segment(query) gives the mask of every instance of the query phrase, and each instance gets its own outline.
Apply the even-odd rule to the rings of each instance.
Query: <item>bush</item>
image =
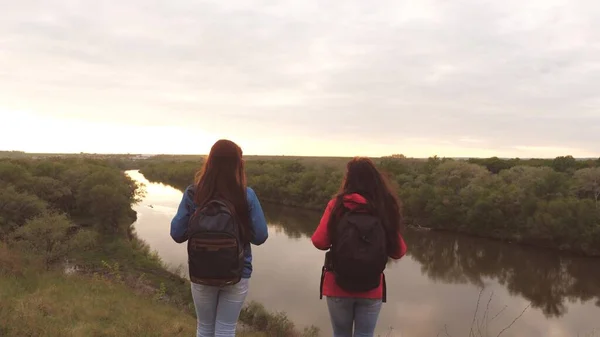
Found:
[[[10,238],[16,246],[27,252],[33,253],[42,257],[47,270],[54,264],[69,256],[71,252],[89,249],[93,245],[96,240],[96,234],[88,230],[81,230],[76,226],[62,213],[47,213],[27,221],[24,225],[11,234]]]

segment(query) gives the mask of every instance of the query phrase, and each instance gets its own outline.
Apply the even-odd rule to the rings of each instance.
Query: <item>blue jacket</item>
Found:
[[[249,209],[251,224],[253,231],[253,236],[249,243],[245,245],[244,249],[245,255],[245,264],[242,276],[244,278],[250,278],[252,271],[252,256],[250,243],[257,245],[261,245],[267,240],[268,236],[267,223],[260,203],[254,191],[249,187],[247,187],[247,200]],[[194,213],[196,206],[193,200],[193,186],[191,185],[184,191],[182,200],[174,217],[171,222],[170,234],[175,242],[180,243],[187,241],[187,237],[186,233],[190,216]]]

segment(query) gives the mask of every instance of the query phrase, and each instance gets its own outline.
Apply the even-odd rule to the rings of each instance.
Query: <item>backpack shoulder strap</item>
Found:
[[[212,199],[205,204],[203,208],[209,207],[209,206],[213,205],[219,208],[219,210],[227,213],[230,215],[232,215],[231,209],[229,204],[226,202],[222,200],[218,199]]]
[[[351,208],[344,206],[343,210],[344,209],[342,214],[347,213],[364,213],[371,214],[371,215],[375,213],[372,206],[371,205],[367,203],[368,204],[355,203],[355,207]]]
[[[207,207],[209,205],[213,205],[213,204],[217,205],[223,210],[230,214],[232,214],[230,205],[228,205],[225,201],[218,199],[214,198],[216,199],[209,200],[202,208],[203,209]],[[191,184],[186,188],[186,192],[190,198],[190,199],[194,200],[194,198],[196,190],[196,186],[195,184]],[[200,210],[201,209],[197,207],[196,211]]]

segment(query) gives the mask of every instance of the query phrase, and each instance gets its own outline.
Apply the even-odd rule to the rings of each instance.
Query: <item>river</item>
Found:
[[[600,336],[600,259],[575,257],[550,251],[445,233],[421,232],[409,231],[406,236],[409,254],[397,262],[390,264],[386,271],[388,286],[388,302],[383,306],[378,323],[377,333],[383,336],[424,337],[446,336],[446,328],[449,336],[468,336],[472,325],[476,336],[496,336],[531,305],[510,328],[501,334],[505,337]],[[256,300],[272,311],[285,311],[290,319],[298,326],[314,325],[320,328],[323,336],[332,335],[325,300],[319,300],[320,272],[324,254],[312,245],[310,238],[322,214],[263,203],[263,207],[269,223],[269,240],[260,247],[253,246],[253,270],[248,300]],[[137,171],[127,171],[133,179],[146,185],[146,195],[143,201],[133,207],[138,212],[138,219],[134,226],[139,237],[148,243],[168,265],[187,267],[186,244],[176,244],[169,236],[170,222],[182,198],[182,192],[169,186],[149,182]]]

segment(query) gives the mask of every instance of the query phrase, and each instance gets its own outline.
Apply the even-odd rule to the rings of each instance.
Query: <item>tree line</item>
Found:
[[[426,159],[414,159],[401,156],[390,156],[376,159],[376,163],[390,178],[396,186],[402,202],[406,223],[411,226],[424,227],[547,247],[595,256],[600,255],[600,159],[577,160],[570,156],[559,157],[552,159],[503,159],[495,158],[460,160],[434,157]],[[249,160],[245,162],[249,186],[253,188],[262,200],[309,209],[323,210],[327,202],[339,188],[344,172],[340,167],[315,163],[308,164],[297,160],[274,159],[270,160]],[[201,161],[178,161],[161,158],[140,163],[142,173],[151,181],[163,182],[181,189],[192,183],[195,174],[202,165]]]

